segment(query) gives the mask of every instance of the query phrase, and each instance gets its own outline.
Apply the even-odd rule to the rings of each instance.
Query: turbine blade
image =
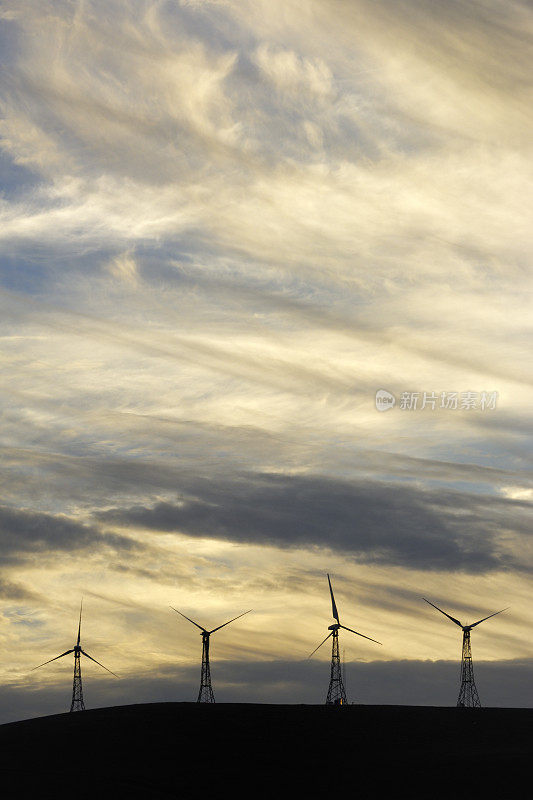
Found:
[[[328,635],[315,649],[308,657],[309,660],[319,648],[333,635],[333,631],[328,634]]]
[[[171,609],[175,611],[190,622],[201,630],[207,633],[206,629],[201,626],[185,615],[181,612],[174,608],[174,607],[170,606]]]
[[[71,649],[67,651],[66,651],[60,655],[49,660],[33,668],[29,671],[32,671],[54,661],[67,655],[75,651],[73,650],[75,649]]]
[[[80,604],[80,608],[79,625],[77,639],[77,644],[79,647],[80,641],[81,631],[81,627],[82,611],[83,597]]]
[[[508,608],[503,609],[488,616],[476,622],[469,626],[470,628],[474,627],[484,621],[503,612],[504,611],[508,610],[509,606]]]
[[[118,678],[120,677],[117,675],[102,664],[88,654],[82,649],[81,650],[82,654],[103,668],[111,674]]]
[[[421,598],[423,599],[429,604],[433,607],[438,610],[456,624],[462,628],[464,626],[459,621],[451,616],[435,605],[425,598]]]
[[[369,637],[362,634],[352,629],[345,627],[347,626],[340,625],[341,628],[345,630],[349,631],[371,641],[381,645],[382,643]]]
[[[329,574],[327,574],[328,581],[331,598],[332,606],[332,614],[334,619],[336,619],[337,623],[341,624],[340,623],[338,612],[335,601]]]
[[[243,613],[225,623],[210,631],[209,630],[209,634],[211,634],[217,631],[223,627],[230,624],[232,622],[248,613],[249,613],[253,610],[249,610],[249,611]]]

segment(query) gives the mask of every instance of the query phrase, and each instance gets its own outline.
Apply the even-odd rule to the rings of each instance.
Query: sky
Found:
[[[0,325],[2,369],[0,535],[0,722],[69,710],[72,666],[70,656],[34,672],[32,667],[74,646],[83,596],[82,645],[121,678],[117,680],[89,661],[83,665],[86,706],[197,699],[201,646],[199,631],[169,608],[173,606],[209,629],[252,608],[253,612],[212,636],[212,675],[216,701],[324,703],[329,677],[329,643],[308,659],[332,622],[326,573],[331,575],[342,623],[383,644],[344,633],[341,640],[349,699],[354,702],[455,705],[462,631],[422,600],[424,596],[466,624],[509,607],[471,632],[477,684],[483,706],[533,706],[531,485],[531,333],[532,169],[531,4],[510,0],[5,0],[0,3]]]

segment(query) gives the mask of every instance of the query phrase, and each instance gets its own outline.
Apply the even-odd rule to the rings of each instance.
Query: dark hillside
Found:
[[[400,794],[420,798],[474,798],[486,794],[501,798],[509,797],[523,775],[527,780],[533,751],[533,709],[480,709],[380,706],[309,706],[171,703],[113,707],[72,714],[62,714],[0,726],[0,763],[4,796],[54,797],[73,790],[75,798],[132,797],[154,798],[173,797],[284,797],[288,791],[297,799],[331,792],[342,800],[352,797],[395,797]],[[522,787],[517,796],[528,796]]]

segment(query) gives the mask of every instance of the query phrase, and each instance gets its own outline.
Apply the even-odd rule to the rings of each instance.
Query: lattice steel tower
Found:
[[[61,658],[71,653],[74,653],[74,671],[72,697],[70,712],[85,710],[83,694],[81,671],[81,654],[102,667],[116,677],[118,676],[83,650],[80,644],[81,634],[82,604],[81,603],[80,608],[79,625],[76,645],[71,649],[66,651],[58,656],[47,661],[32,669],[37,669],[45,665]]]
[[[197,702],[215,703],[214,693],[212,689],[209,657],[210,633],[202,631],[202,655],[201,682]]]
[[[338,629],[332,630],[332,651],[331,662],[330,681],[326,700],[326,704],[331,705],[340,705],[348,703],[343,678],[339,652]]]
[[[81,655],[81,648],[78,644],[74,649],[74,667],[73,688],[70,712],[86,710],[85,709],[83,694],[80,657]]]
[[[465,627],[463,631],[462,658],[461,663],[461,679],[460,690],[457,703],[457,707],[481,707],[479,696],[475,683],[470,640],[470,627]]]
[[[197,701],[199,703],[215,703],[215,699],[211,683],[209,652],[210,646],[210,635],[217,631],[239,618],[250,612],[250,610],[209,631],[173,607],[171,608],[201,630],[202,642],[202,654],[201,681]]]
[[[310,655],[309,658],[332,636],[332,653],[331,660],[330,681],[326,701],[326,705],[342,705],[347,703],[347,698],[343,678],[339,650],[339,644],[338,635],[341,628],[378,644],[382,644],[346,626],[340,624],[339,616],[335,601],[329,574],[327,575],[332,605],[332,615],[337,622],[327,628],[330,632],[327,636]]]
[[[501,613],[507,609],[500,610],[470,625],[462,625],[462,623],[448,614],[425,598],[422,598],[429,604],[437,610],[438,610],[461,628],[463,632],[462,653],[460,679],[460,689],[457,702],[457,707],[466,708],[480,708],[481,706],[479,695],[475,683],[471,647],[470,635],[471,629],[486,620]]]

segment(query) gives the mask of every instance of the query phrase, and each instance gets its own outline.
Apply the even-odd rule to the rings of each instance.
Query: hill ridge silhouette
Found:
[[[0,726],[0,768],[3,784],[18,794],[38,791],[40,797],[57,797],[61,786],[75,785],[77,797],[220,797],[276,797],[287,794],[313,797],[324,791],[357,792],[363,797],[395,796],[395,792],[407,787],[411,797],[473,797],[486,791],[506,793],[529,777],[533,738],[533,709],[498,708],[460,709],[453,707],[348,705],[344,706],[175,702],[114,706],[11,722]]]

